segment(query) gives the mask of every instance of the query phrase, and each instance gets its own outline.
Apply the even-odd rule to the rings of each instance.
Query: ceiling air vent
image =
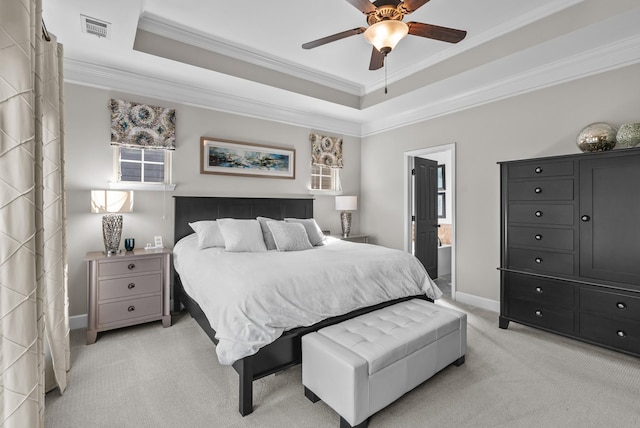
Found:
[[[111,23],[103,21],[83,15],[81,15],[81,22],[82,32],[89,34],[95,35],[99,37],[111,38]]]

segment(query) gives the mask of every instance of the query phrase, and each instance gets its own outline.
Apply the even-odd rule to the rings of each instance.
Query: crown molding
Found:
[[[65,81],[71,83],[145,96],[208,109],[314,129],[321,129],[341,135],[360,136],[360,124],[327,116],[322,116],[315,112],[308,112],[258,100],[241,97],[205,88],[188,85],[181,82],[145,75],[108,66],[90,63],[65,57],[64,65]]]
[[[276,57],[266,56],[258,51],[246,46],[234,43],[224,39],[214,37],[145,11],[138,22],[138,28],[145,31],[180,42],[223,55],[257,66],[266,68],[328,87],[353,95],[361,96],[364,90],[363,86],[354,84],[348,81],[339,79],[327,74],[321,73],[314,69],[294,65]]]

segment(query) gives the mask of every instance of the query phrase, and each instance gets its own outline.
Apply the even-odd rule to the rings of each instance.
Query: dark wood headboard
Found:
[[[174,196],[175,201],[174,228],[174,243],[193,232],[188,223],[203,220],[214,220],[221,218],[251,219],[261,216],[280,220],[286,217],[299,218],[313,218],[313,199],[273,198],[212,197]]]

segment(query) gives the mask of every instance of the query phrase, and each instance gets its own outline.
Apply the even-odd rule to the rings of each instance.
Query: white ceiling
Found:
[[[161,99],[269,119],[347,135],[366,136],[389,129],[595,73],[640,62],[640,0],[432,0],[404,19],[466,30],[468,36],[456,45],[408,35],[388,56],[386,70],[368,71],[371,48],[360,34],[310,50],[301,49],[302,43],[367,24],[364,15],[345,0],[281,0],[242,2],[212,0],[43,0],[43,14],[47,27],[65,47],[65,80]],[[100,38],[82,32],[80,14],[111,23],[111,39]],[[388,92],[384,93],[386,71]]]

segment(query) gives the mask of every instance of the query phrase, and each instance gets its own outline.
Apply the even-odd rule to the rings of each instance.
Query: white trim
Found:
[[[490,299],[469,294],[462,292],[458,292],[457,295],[456,301],[483,309],[498,313],[500,312],[500,302]]]
[[[420,156],[427,156],[434,153],[451,152],[451,182],[446,184],[451,190],[450,196],[451,198],[451,267],[451,298],[455,301],[458,295],[456,283],[457,281],[457,264],[456,217],[456,143],[442,145],[404,152],[404,163],[405,167],[404,174],[404,228],[405,232],[404,243],[404,247],[406,251],[411,252],[411,213],[413,194],[411,171],[413,167],[413,158]]]
[[[71,316],[69,318],[69,324],[70,330],[75,330],[85,328],[87,328],[88,322],[88,314],[83,314],[79,315]]]

